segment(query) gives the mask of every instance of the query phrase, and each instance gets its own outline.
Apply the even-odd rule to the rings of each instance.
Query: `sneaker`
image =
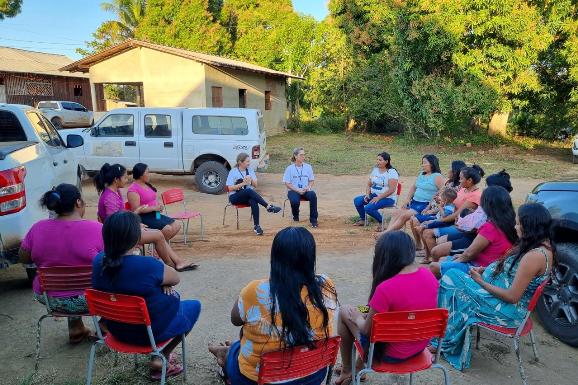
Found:
[[[311,226],[314,228],[318,228],[318,226],[319,226],[317,222],[311,222]]]
[[[261,227],[258,225],[254,227],[254,232],[255,230],[256,235],[263,235],[263,231]]]
[[[273,213],[278,213],[282,210],[281,207],[276,206],[272,205],[269,205],[267,209],[268,212]]]
[[[294,215],[293,220],[295,222],[299,222],[299,220],[300,222],[299,217],[295,217]]]

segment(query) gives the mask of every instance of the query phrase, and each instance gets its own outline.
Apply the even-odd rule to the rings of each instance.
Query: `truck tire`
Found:
[[[195,173],[195,179],[198,189],[202,192],[210,194],[219,194],[224,190],[228,173],[227,169],[223,164],[216,161],[206,161],[198,167]]]
[[[578,347],[578,245],[570,243],[560,243],[557,247],[556,257],[558,263],[554,270],[553,278],[544,291],[542,298],[538,301],[537,308],[537,312],[542,324],[548,332],[561,341],[571,346]]]
[[[60,129],[63,128],[62,120],[60,118],[56,117],[55,117],[51,119],[51,121],[53,125],[56,129]]]

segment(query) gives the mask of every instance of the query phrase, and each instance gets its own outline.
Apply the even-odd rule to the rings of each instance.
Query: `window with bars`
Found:
[[[79,97],[83,95],[82,88],[82,86],[80,85],[75,85],[73,89],[74,95],[75,97]]]
[[[272,102],[271,95],[271,91],[265,91],[265,110],[271,110],[272,108]]]

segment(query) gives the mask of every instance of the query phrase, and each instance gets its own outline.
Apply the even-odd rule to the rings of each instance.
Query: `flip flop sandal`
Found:
[[[190,264],[182,268],[178,269],[175,270],[178,272],[183,272],[195,270],[199,267],[199,264],[193,263]]]
[[[183,372],[184,368],[182,364],[172,364],[169,362],[166,373],[166,378],[168,378],[176,376]],[[151,373],[150,377],[152,381],[153,380],[157,381],[161,379],[162,372],[163,371],[159,370]]]
[[[334,368],[333,374],[340,376],[342,371],[342,366],[341,365],[339,366]],[[366,374],[364,374],[359,381],[363,383],[368,381],[368,378]]]
[[[77,344],[78,344],[91,337],[92,333],[93,332],[89,329],[85,329],[85,330],[83,333],[73,337],[69,337],[69,343],[74,345]]]

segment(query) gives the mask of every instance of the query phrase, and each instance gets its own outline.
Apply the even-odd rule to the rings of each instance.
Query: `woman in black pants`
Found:
[[[280,207],[269,204],[254,190],[257,186],[257,178],[254,170],[250,168],[250,158],[248,154],[244,153],[240,153],[236,158],[237,166],[230,171],[226,182],[229,192],[229,200],[232,205],[245,204],[250,205],[254,223],[254,230],[257,235],[262,235],[263,231],[259,224],[259,204],[266,208],[268,212],[277,213],[281,211]]]

